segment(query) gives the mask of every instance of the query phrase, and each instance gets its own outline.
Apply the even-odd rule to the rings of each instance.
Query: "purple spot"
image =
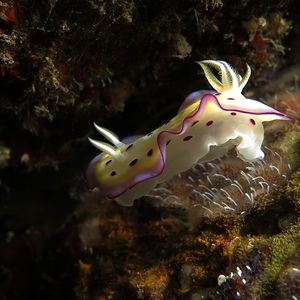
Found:
[[[152,156],[153,152],[153,149],[150,149],[147,153],[148,158],[149,157]]]
[[[256,123],[254,119],[250,119],[250,122],[254,125],[256,125]]]
[[[130,144],[126,149],[127,152],[133,145],[134,144]]]
[[[231,115],[235,116],[237,114],[235,112],[231,112]]]
[[[106,166],[110,164],[112,161],[113,160],[109,160],[105,162],[105,164]]]
[[[183,141],[188,141],[193,138],[191,137],[193,136],[187,136],[185,137],[184,137]]]
[[[115,176],[117,174],[116,171],[112,171],[110,174],[110,176]]]
[[[168,140],[166,144],[166,146],[170,144],[171,140]]]
[[[213,121],[211,120],[207,122],[206,125],[207,126],[211,126],[213,123]]]
[[[198,123],[200,121],[194,121],[191,126],[192,127]]]
[[[134,166],[138,161],[138,159],[133,159],[135,160],[132,160],[129,164],[130,167]]]

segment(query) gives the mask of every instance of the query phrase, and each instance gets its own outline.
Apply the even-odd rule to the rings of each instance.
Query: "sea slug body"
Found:
[[[106,138],[111,144],[89,139],[92,144],[103,152],[91,161],[87,171],[87,178],[90,188],[98,187],[101,192],[109,198],[114,199],[120,204],[126,206],[132,206],[136,199],[146,194],[156,185],[179,173],[191,168],[195,163],[210,161],[225,154],[231,148],[235,145],[238,156],[245,161],[253,161],[264,156],[261,147],[264,137],[264,130],[262,122],[278,119],[283,120],[291,120],[288,116],[258,101],[245,98],[241,93],[251,74],[251,70],[248,64],[246,74],[242,77],[232,69],[230,65],[223,61],[205,60],[198,63],[202,68],[208,81],[215,90],[207,90],[197,91],[191,94],[185,99],[176,116],[167,123],[148,134],[144,136],[138,136],[122,141],[112,132],[95,124],[96,130]],[[211,70],[211,66],[221,74],[221,80],[217,79]]]

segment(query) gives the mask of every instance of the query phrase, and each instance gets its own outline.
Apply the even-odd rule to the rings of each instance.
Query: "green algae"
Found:
[[[271,297],[276,297],[276,290],[273,289],[279,276],[283,269],[284,269],[290,258],[294,256],[297,251],[299,251],[300,243],[300,224],[292,226],[289,230],[283,233],[267,239],[257,241],[256,246],[259,248],[263,248],[268,249],[267,252],[266,261],[264,262],[265,268],[263,273],[251,288],[253,295],[257,295],[258,297],[262,297],[262,299],[271,299]]]
[[[285,192],[284,196],[288,198],[295,205],[295,209],[299,212],[300,208],[300,171],[296,171],[291,177],[285,190]]]

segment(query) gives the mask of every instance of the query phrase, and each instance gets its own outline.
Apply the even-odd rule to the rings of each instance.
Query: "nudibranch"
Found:
[[[231,148],[235,147],[239,157],[246,161],[252,161],[264,157],[261,147],[264,137],[263,122],[275,120],[291,120],[288,116],[256,100],[246,98],[241,93],[251,74],[251,68],[247,65],[247,71],[243,77],[233,70],[229,64],[223,61],[205,60],[198,63],[202,68],[208,81],[214,89],[197,91],[187,96],[180,108],[177,115],[167,123],[146,135],[121,141],[113,132],[94,124],[97,131],[107,139],[111,144],[90,139],[91,144],[103,152],[91,161],[87,171],[87,180],[90,188],[96,187],[107,197],[116,200],[119,204],[132,207],[134,200],[146,194],[156,185],[181,172],[185,171],[198,162],[206,162],[222,156]],[[220,74],[220,80],[213,74],[212,67]]]

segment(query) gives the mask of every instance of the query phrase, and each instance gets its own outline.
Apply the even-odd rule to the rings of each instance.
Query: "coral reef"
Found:
[[[299,299],[299,248],[300,175],[299,94],[300,54],[298,13],[299,2],[295,0],[265,1],[232,1],[210,0],[181,1],[41,0],[0,0],[0,83],[1,87],[0,124],[0,299],[194,299]],[[94,152],[86,138],[92,135],[92,121],[111,129],[121,137],[150,131],[175,114],[184,96],[194,90],[207,87],[194,62],[204,59],[226,59],[242,73],[246,61],[252,66],[254,76],[246,93],[249,98],[259,95],[270,105],[292,116],[294,121],[284,125],[275,122],[266,127],[265,160],[251,164],[245,164],[235,157],[235,149],[220,161],[200,165],[159,187],[130,208],[124,208],[87,189],[83,173]]]

